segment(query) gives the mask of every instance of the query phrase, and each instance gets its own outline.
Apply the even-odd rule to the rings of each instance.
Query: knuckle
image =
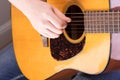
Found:
[[[61,31],[60,29],[59,34],[62,34],[62,30]]]
[[[45,12],[43,13],[42,13],[41,17],[45,17],[49,16],[48,13],[49,12]]]
[[[48,26],[48,21],[42,21],[41,23],[42,25],[40,26],[45,26],[43,27]]]
[[[59,29],[64,29],[67,24],[65,22],[61,22],[59,25]]]

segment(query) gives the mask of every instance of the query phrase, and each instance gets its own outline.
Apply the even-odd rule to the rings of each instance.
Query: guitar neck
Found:
[[[86,11],[84,14],[84,20],[85,32],[88,33],[109,33],[107,32],[112,33],[119,33],[120,31],[120,11],[118,10],[111,10],[113,11],[108,12],[110,11]]]

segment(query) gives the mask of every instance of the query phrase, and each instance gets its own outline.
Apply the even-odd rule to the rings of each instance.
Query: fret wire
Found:
[[[101,27],[96,27],[97,31],[95,30],[90,30],[92,29],[90,28],[94,26],[90,26],[87,28],[85,25],[85,29],[87,30],[84,31],[88,31],[92,33],[93,32],[113,32],[111,33],[115,32],[111,29],[109,31],[101,31],[101,28],[103,30],[105,28],[103,27],[99,28]],[[84,29],[82,28],[71,28],[74,29]],[[114,29],[118,29],[116,26]],[[119,32],[119,31],[118,30],[118,32]]]
[[[110,17],[108,13],[108,19],[107,23],[109,24],[109,19],[110,21],[109,17]],[[109,25],[106,27],[108,27],[108,31],[110,31]]]
[[[114,32],[117,32],[117,28],[119,28],[114,24],[118,24],[118,22],[115,22],[115,18],[117,21],[117,16],[116,18],[117,13],[113,13],[114,23],[113,27],[114,25]],[[115,11],[114,10],[114,12],[115,12]]]
[[[85,20],[87,21],[94,22],[98,21],[103,22],[107,20]],[[82,20],[74,20],[71,22],[85,22]],[[118,22],[120,20],[115,19],[117,20],[110,20],[108,21],[113,21]]]
[[[100,19],[99,19],[100,18],[100,12],[97,12],[96,16],[99,16],[97,17],[98,20],[97,20],[97,24],[101,24],[100,21],[99,21]],[[97,31],[99,30],[101,32],[101,25],[98,25],[98,28],[96,28]],[[99,28],[99,29],[98,29]]]
[[[120,18],[119,19],[119,26],[118,24],[119,28],[119,33],[120,31]],[[119,13],[120,13],[120,11],[118,11]],[[119,14],[119,18],[120,16]]]
[[[104,24],[105,21],[104,21],[104,16],[103,16],[104,14],[102,16],[103,23],[100,24]],[[104,28],[104,32],[105,32],[105,26],[103,25]],[[104,12],[103,12],[104,13]],[[102,26],[102,25],[101,25]]]
[[[93,30],[93,26],[92,17],[92,12],[90,12],[89,16],[90,14],[90,21],[92,24],[90,25],[91,29],[91,33]]]
[[[105,24],[109,24],[109,14],[106,14],[105,23]],[[107,31],[109,31],[109,27],[110,26],[106,25],[107,29]],[[106,22],[106,20],[107,20],[107,21]]]
[[[92,32],[88,30],[89,31],[84,31],[87,33],[109,33],[111,32],[107,32],[106,30],[106,32],[102,31],[104,32],[96,32],[94,31]],[[76,31],[73,31],[73,34],[75,32],[76,34]],[[116,32],[114,32],[114,33],[118,33]],[[67,31],[70,32],[72,31]],[[77,33],[79,33],[78,31]],[[81,32],[80,31],[80,33],[81,33]],[[112,32],[112,33],[113,33],[113,32]]]
[[[90,12],[89,16],[90,14],[90,23],[92,23],[91,19],[92,21],[92,12]],[[93,24],[91,24],[91,34],[93,30],[93,26],[92,28]]]
[[[118,33],[119,31],[119,9],[118,11]]]
[[[75,17],[77,18],[69,17],[72,19],[80,19],[80,17]],[[102,16],[106,18],[108,17],[106,16]],[[84,16],[81,16],[81,20],[83,17]],[[116,18],[120,18],[120,16],[118,17]],[[90,16],[85,16],[88,17]],[[115,21],[117,21],[116,19]],[[95,13],[95,15],[96,15],[96,14]],[[98,16],[97,15],[97,17],[98,17]],[[112,21],[112,20],[111,19],[111,21]]]
[[[82,28],[69,28],[72,29],[84,29]],[[101,28],[96,28],[99,29]],[[114,28],[117,29],[119,28]],[[88,29],[87,27],[86,29]],[[103,27],[102,29],[104,29]],[[112,31],[113,31],[113,30],[112,29]]]
[[[106,24],[105,26],[106,22],[105,24],[106,20],[106,16],[105,18],[106,14],[104,9],[103,14],[103,18],[104,30],[105,32],[109,32],[108,31],[106,28]]]
[[[97,22],[97,14],[95,16],[95,22],[96,24],[95,25],[99,24]],[[95,29],[97,33],[97,28],[95,28]],[[96,13],[98,12],[94,12]]]
[[[89,19],[88,25],[88,30],[91,31],[91,28],[90,29],[89,27],[91,27],[90,23],[90,16],[88,18],[88,21]],[[90,14],[90,10],[89,12],[88,10],[88,14],[89,16]]]
[[[73,16],[70,18],[83,18],[83,16]],[[99,14],[95,14],[93,15],[97,15]],[[106,17],[105,15],[104,17]],[[102,15],[103,15],[103,14],[102,13]],[[108,14],[107,13],[107,15],[108,15]],[[109,15],[110,15],[110,14],[109,13]],[[120,15],[120,14],[119,13],[119,15]],[[89,15],[88,16],[89,18]],[[120,17],[119,16],[119,18],[120,18]]]
[[[90,31],[88,30],[84,32],[95,33],[119,33],[117,32],[112,32],[108,31],[104,32],[104,31],[99,32],[98,30],[98,32],[94,31]],[[78,30],[76,31],[71,31],[73,32],[77,32],[78,34]],[[80,32],[83,30],[79,31]],[[69,32],[68,30],[67,32]]]
[[[92,14],[94,15],[94,19],[92,20],[96,20],[92,22],[94,22],[94,29],[97,33],[96,24],[97,26],[97,14]],[[96,13],[96,12],[95,11],[95,13]]]
[[[84,18],[85,16],[84,21],[85,21],[84,23],[85,33],[87,30],[86,29],[88,26],[88,22],[86,21],[87,15],[87,11],[86,14],[83,15],[85,15]]]
[[[112,26],[113,29],[113,33],[114,31],[114,11],[113,9],[112,17],[113,23],[113,28]]]
[[[88,23],[86,20],[87,16],[87,11],[85,15],[84,13],[85,17],[84,15],[85,19],[84,17],[84,23],[85,33],[87,31]]]
[[[88,31],[87,28],[88,30],[88,26],[89,24],[87,20],[86,23],[87,21],[87,26],[86,30],[84,31]],[[88,15],[88,11],[86,17],[86,19]]]
[[[91,19],[92,21],[92,15],[90,11],[89,10],[89,15],[91,15],[90,18],[90,23],[92,23]],[[91,30],[90,28],[92,34],[92,24],[90,24]]]
[[[87,24],[87,22],[86,22],[86,16],[87,14],[84,14],[84,24]],[[84,28],[86,32],[86,27],[88,26],[84,25]],[[85,26],[86,26],[86,27]]]
[[[103,29],[101,27],[105,26],[104,27],[104,32],[111,31],[112,32],[116,32],[116,28],[117,29],[119,33],[119,21],[120,23],[119,18],[120,20],[119,16],[120,18],[119,14],[120,16],[119,12],[120,13],[118,10],[117,12],[118,17],[116,17],[114,13],[117,13],[115,11],[112,12],[108,14],[105,14],[106,13],[105,10],[103,14],[101,14],[103,12],[95,12],[97,13],[92,12],[89,11],[87,16],[87,14],[85,15],[86,19],[85,17],[85,23],[87,23],[87,27],[91,28],[88,30],[93,31],[95,31],[94,29],[96,28],[96,31],[99,31],[97,29],[96,27],[101,26],[99,27],[101,28],[100,31]],[[103,19],[101,19],[100,16],[101,15],[105,18]],[[118,26],[118,30],[116,27],[114,26]],[[93,26],[93,30],[91,30],[91,29]],[[94,15],[95,13],[95,16],[92,16]],[[96,17],[96,14],[97,16],[99,17]],[[104,24],[105,25],[102,24],[103,22]],[[87,29],[86,27],[85,31]],[[98,14],[99,14],[99,16],[97,15]],[[97,20],[95,19],[98,18]],[[97,25],[95,24],[98,23]],[[105,16],[107,15],[107,17]]]
[[[99,19],[101,18],[101,14],[100,16],[101,12],[99,12]],[[100,33],[102,31],[101,24],[100,25]]]
[[[104,28],[104,32],[106,32],[105,21],[105,16],[104,18],[105,14],[105,11],[103,11],[104,15],[103,13],[103,20]]]
[[[91,17],[93,21],[94,19],[94,14],[93,11],[91,15],[93,16]],[[93,32],[94,30],[94,21],[92,25],[93,26],[92,29]]]
[[[99,32],[101,31],[94,31],[96,30],[93,31],[89,30],[89,28],[84,32],[89,32],[94,33],[92,32],[101,33],[101,32],[104,33],[102,32],[107,33],[105,32],[110,33],[117,33],[119,32],[107,31],[106,32],[104,31]],[[82,32],[83,28],[78,28],[80,29],[73,29],[74,31],[78,30],[76,31],[81,30]],[[99,28],[98,30],[100,30]]]
[[[108,26],[109,27],[109,29],[113,30],[115,28],[115,29],[118,29],[118,27],[114,27],[114,28],[110,26],[113,26],[112,24],[105,24],[105,26]],[[105,29],[104,27],[99,27],[99,26],[104,26],[104,24],[97,24],[97,25],[91,27],[96,27],[96,28],[98,27],[103,29],[103,28]],[[78,25],[78,26],[83,26],[84,24],[68,24],[68,25]],[[93,25],[88,23],[88,24],[86,24],[88,27],[89,25]],[[115,26],[117,26],[116,24]],[[92,28],[90,27],[90,28]],[[103,31],[104,31],[104,30]],[[108,31],[109,31],[109,30]]]
[[[103,26],[101,25],[104,29],[104,33],[105,31],[105,29],[103,22],[104,23],[104,17],[103,19],[104,11],[102,15],[101,13],[101,20],[103,20],[101,23],[102,24],[103,24]]]
[[[108,27],[110,27],[110,32],[113,32],[113,27],[112,29],[113,25],[113,18],[112,13],[114,12],[110,13],[109,14],[109,24],[112,24]],[[111,20],[112,20],[112,21],[111,22]]]
[[[95,25],[97,24],[97,12],[95,10]],[[95,31],[97,32],[97,30],[96,25],[95,27]]]
[[[85,21],[89,21],[98,22],[96,21],[101,22],[102,22],[102,23],[106,21],[106,20],[95,20],[91,19],[93,20],[87,20]],[[75,22],[73,23],[78,22],[85,22],[82,20],[74,20],[70,23]],[[117,20],[107,20],[113,22],[111,21],[113,21],[117,23],[119,21],[120,21],[119,19],[118,21],[116,17],[115,19]]]
[[[71,15],[71,14],[85,14],[86,12],[103,12],[103,11],[86,11],[84,13],[64,13],[69,15],[70,14]],[[119,13],[117,11],[119,11],[119,10],[112,12],[113,10],[111,12],[108,11],[105,11],[105,13]],[[120,12],[119,12],[120,13]]]
[[[89,15],[90,15],[89,19],[90,23],[89,21],[90,28],[91,34],[92,32],[92,27],[91,29],[92,25],[93,24],[90,24],[92,19],[91,18],[91,12],[89,10]]]
[[[90,12],[91,17],[90,21],[91,19],[91,23],[92,23],[93,17],[93,12]],[[93,32],[93,24],[91,24],[91,32]]]

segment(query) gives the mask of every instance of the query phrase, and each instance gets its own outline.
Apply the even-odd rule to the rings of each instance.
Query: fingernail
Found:
[[[71,18],[68,17],[67,20],[67,22],[71,22]]]

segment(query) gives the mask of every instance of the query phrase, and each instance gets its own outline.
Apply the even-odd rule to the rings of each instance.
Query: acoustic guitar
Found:
[[[110,59],[110,49],[111,45],[110,38],[110,33],[116,33],[120,31],[119,22],[120,17],[119,19],[120,14],[119,10],[110,10],[109,7],[109,0],[47,0],[47,3],[51,4],[57,8],[67,16],[71,18],[72,22],[68,24],[67,28],[65,29],[63,33],[59,38],[55,39],[50,39],[40,35],[32,26],[27,18],[17,9],[13,6],[12,7],[12,28],[13,40],[15,55],[19,66],[21,70],[26,77],[31,80],[43,80],[48,79],[52,76],[61,72],[62,72],[61,76],[65,70],[71,70],[80,71],[89,74],[98,74],[104,71],[107,66]],[[71,73],[72,72],[68,71],[67,74]],[[75,73],[77,72],[72,71]],[[60,79],[55,79],[58,80]],[[66,79],[61,79],[64,80]]]

